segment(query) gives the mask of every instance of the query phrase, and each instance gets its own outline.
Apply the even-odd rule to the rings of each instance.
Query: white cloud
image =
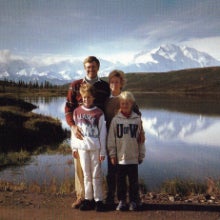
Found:
[[[22,57],[20,56],[15,55],[10,52],[10,50],[0,50],[0,62],[6,63],[12,60],[17,59],[22,60]]]
[[[185,137],[184,137],[183,141],[188,143],[195,144],[207,145],[211,146],[220,147],[220,137],[219,133],[220,127],[220,122],[218,122],[216,123],[211,125],[205,129],[200,130],[192,133],[189,135]]]
[[[183,44],[196,49],[203,52],[206,52],[215,58],[219,60],[220,60],[220,36],[215,36],[217,37],[198,38],[193,38],[183,42],[181,43]]]

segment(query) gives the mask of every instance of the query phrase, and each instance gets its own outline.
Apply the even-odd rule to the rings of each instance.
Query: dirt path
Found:
[[[103,213],[98,213],[94,211],[84,212],[77,210],[73,210],[69,208],[63,209],[58,207],[56,208],[42,208],[38,209],[29,207],[30,208],[18,208],[0,207],[0,219],[3,220],[59,220],[69,220],[67,219],[76,220],[104,220],[102,219],[109,220],[147,220],[145,219],[154,220],[165,219],[192,220],[220,220],[220,215],[218,212],[198,211],[176,211],[168,210],[170,211],[160,210],[152,210],[140,212],[117,212],[115,211]]]
[[[95,211],[90,211],[84,212],[71,208],[71,204],[73,200],[72,195],[63,196],[51,195],[28,193],[0,192],[0,220],[62,220],[69,220],[67,219],[76,220],[102,220],[100,219],[109,220],[144,220],[148,219],[151,220],[163,219],[194,220],[196,219],[201,220],[220,220],[220,205],[211,205],[179,204],[169,203],[165,204],[159,203],[145,203],[144,210],[139,212],[126,212],[110,211],[102,213],[98,213]]]

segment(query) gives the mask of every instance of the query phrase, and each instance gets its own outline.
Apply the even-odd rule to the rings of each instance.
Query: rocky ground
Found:
[[[65,195],[27,192],[21,191],[0,191],[0,219],[3,220],[11,219],[15,220],[20,219],[24,220],[28,219],[38,219],[42,220],[47,219],[75,219],[79,220],[83,219],[94,219],[96,220],[101,219],[110,220],[115,219],[126,220],[133,219],[137,220],[148,219],[180,219],[178,220],[187,219],[200,219],[198,220],[207,219],[220,220],[220,203],[219,198],[206,195],[207,196],[197,196],[186,198],[182,198],[178,195],[172,196],[160,194],[148,193],[142,196],[143,204],[143,210],[137,212],[125,211],[127,212],[109,211],[102,213],[98,213],[95,211],[82,211],[70,208],[75,196],[72,194]]]

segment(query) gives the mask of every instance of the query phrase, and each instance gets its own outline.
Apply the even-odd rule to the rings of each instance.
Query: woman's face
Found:
[[[121,83],[121,79],[118,77],[114,76],[110,79],[109,83],[111,91],[114,95],[115,92],[117,94],[118,92],[118,96],[120,94],[122,85]]]

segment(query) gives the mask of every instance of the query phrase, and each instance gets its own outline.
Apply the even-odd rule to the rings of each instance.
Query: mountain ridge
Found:
[[[132,72],[165,72],[175,70],[203,67],[216,66],[220,66],[220,61],[204,52],[197,51],[196,49],[184,46],[179,46],[172,44],[163,45],[148,52],[144,50],[134,55],[133,60],[130,64],[114,63],[104,59],[100,59],[101,67],[100,65],[99,76],[106,76],[114,69],[120,69],[127,73]],[[71,60],[69,59],[51,62],[47,64],[42,62],[42,63],[14,56],[8,51],[0,51],[0,80],[6,79],[16,81],[14,82],[21,80],[26,82],[31,81],[36,81],[40,82],[49,81],[50,83],[59,85],[67,83],[75,79],[82,78],[84,75],[83,64],[83,60],[77,59]]]

